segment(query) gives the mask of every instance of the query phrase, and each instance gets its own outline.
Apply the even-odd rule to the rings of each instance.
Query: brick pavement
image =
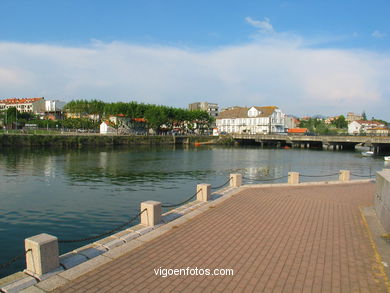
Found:
[[[386,278],[371,246],[370,238],[358,207],[372,205],[375,185],[371,183],[263,188],[251,188],[242,190],[230,199],[210,209],[201,215],[187,222],[116,260],[104,265],[57,290],[57,292],[307,292],[387,292]],[[154,269],[165,268],[230,268],[234,270],[234,276],[172,276],[165,278],[154,275]]]

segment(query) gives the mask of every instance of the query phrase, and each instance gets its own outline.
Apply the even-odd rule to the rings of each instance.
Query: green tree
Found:
[[[10,125],[15,122],[16,122],[19,116],[20,119],[20,114],[16,107],[9,107],[5,112],[5,125]]]
[[[149,126],[151,128],[157,132],[159,131],[161,126],[166,123],[168,123],[168,117],[166,112],[165,112],[163,107],[159,106],[152,106],[154,107],[149,107],[145,112],[145,119],[146,119]]]
[[[158,132],[163,124],[170,130],[178,127],[184,130],[186,127],[196,124],[198,128],[209,128],[214,119],[205,111],[191,111],[183,109],[170,107],[139,103],[133,101],[128,103],[118,102],[107,103],[97,100],[93,100],[89,101],[85,100],[75,100],[70,102],[65,106],[65,110],[71,113],[75,113],[80,114],[80,117],[84,117],[87,115],[98,114],[105,118],[111,115],[117,115],[122,114],[130,118],[145,118],[148,122],[149,127],[150,127]]]
[[[336,126],[336,128],[337,128],[341,129],[346,128],[348,127],[348,123],[343,115],[339,116],[336,120],[334,120],[332,124]]]

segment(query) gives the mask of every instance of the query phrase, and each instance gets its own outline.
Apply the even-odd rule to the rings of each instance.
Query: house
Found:
[[[122,120],[122,121],[118,128],[118,133],[121,134],[143,135],[147,134],[147,123],[146,119],[142,118],[128,118],[124,120]]]
[[[299,120],[294,117],[290,116],[287,116],[286,114],[285,119],[285,128],[288,129],[296,128],[299,124]]]
[[[124,134],[122,135],[131,134],[146,134],[147,132],[147,123],[146,119],[142,118],[133,118],[127,117],[123,114],[116,114],[118,115],[113,115],[109,116],[108,120],[111,124],[116,126],[119,134]]]
[[[390,132],[390,129],[386,127],[374,127],[366,130],[366,134],[368,135],[379,136],[389,136]]]
[[[356,135],[366,133],[367,133],[368,130],[370,133],[370,129],[377,128],[382,128],[386,126],[382,123],[376,121],[356,120],[358,121],[353,121],[348,124],[348,134],[352,135]]]
[[[20,112],[25,112],[37,114],[40,113],[45,112],[45,101],[43,97],[39,97],[41,98],[12,98],[0,100],[0,111],[3,111],[8,109],[14,107]]]
[[[100,125],[100,133],[103,134],[113,134],[117,133],[117,129],[114,128],[114,124],[112,122],[108,121],[103,121]]]
[[[223,111],[220,114],[216,119],[216,123],[219,133],[231,133],[248,134],[259,134],[280,133],[284,132],[285,124],[285,115],[278,107],[274,106],[261,107],[253,106],[249,108],[245,107],[236,107],[232,109]]]
[[[328,117],[324,120],[325,124],[329,125],[330,124],[331,124],[336,120],[341,117],[340,116],[340,115],[338,116],[334,116]]]
[[[347,122],[351,122],[361,120],[363,120],[363,116],[361,115],[356,114],[352,112],[348,112],[347,115],[346,120]]]
[[[88,114],[84,113],[70,112],[65,112],[64,116],[69,119],[89,119],[97,122],[98,121],[101,119],[101,115],[99,114]]]

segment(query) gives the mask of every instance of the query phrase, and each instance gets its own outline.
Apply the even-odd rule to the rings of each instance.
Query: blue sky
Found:
[[[245,21],[245,17],[262,20],[268,17],[277,31],[294,33],[311,38],[326,38],[329,42],[328,46],[386,49],[390,44],[385,34],[390,31],[389,13],[390,5],[387,0],[381,1],[265,1],[169,1],[138,1],[124,0],[107,1],[91,0],[77,1],[27,0],[23,1],[13,0],[1,0],[0,9],[1,39],[6,41],[27,42],[48,42],[64,44],[84,44],[95,38],[104,42],[119,41],[137,43],[170,44],[199,47],[206,47],[230,45],[249,41],[254,29]],[[371,35],[376,31],[385,36],[376,38]]]
[[[136,100],[140,102],[165,104],[182,107],[193,101],[205,100],[218,103],[223,107],[235,105],[277,105],[288,113],[299,115],[334,115],[354,111],[360,113],[364,110],[371,116],[389,120],[390,90],[387,80],[390,61],[390,41],[389,1],[149,1],[96,1],[0,0],[0,97],[18,96],[22,97],[43,96],[67,101],[73,98],[99,98],[105,100]]]

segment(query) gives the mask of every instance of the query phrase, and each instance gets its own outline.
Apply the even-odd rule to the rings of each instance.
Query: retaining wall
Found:
[[[123,145],[157,145],[180,144],[188,144],[193,143],[196,141],[208,141],[214,139],[214,137],[203,136],[203,137],[194,136],[188,137],[176,137],[168,135],[166,136],[132,136],[110,135],[91,134],[79,135],[57,134],[59,135],[39,135],[17,134],[0,134],[0,146],[4,147],[17,146],[54,146],[69,147],[92,146]]]
[[[390,169],[385,169],[382,171],[377,172],[376,181],[375,207],[378,218],[387,234],[390,233]]]

